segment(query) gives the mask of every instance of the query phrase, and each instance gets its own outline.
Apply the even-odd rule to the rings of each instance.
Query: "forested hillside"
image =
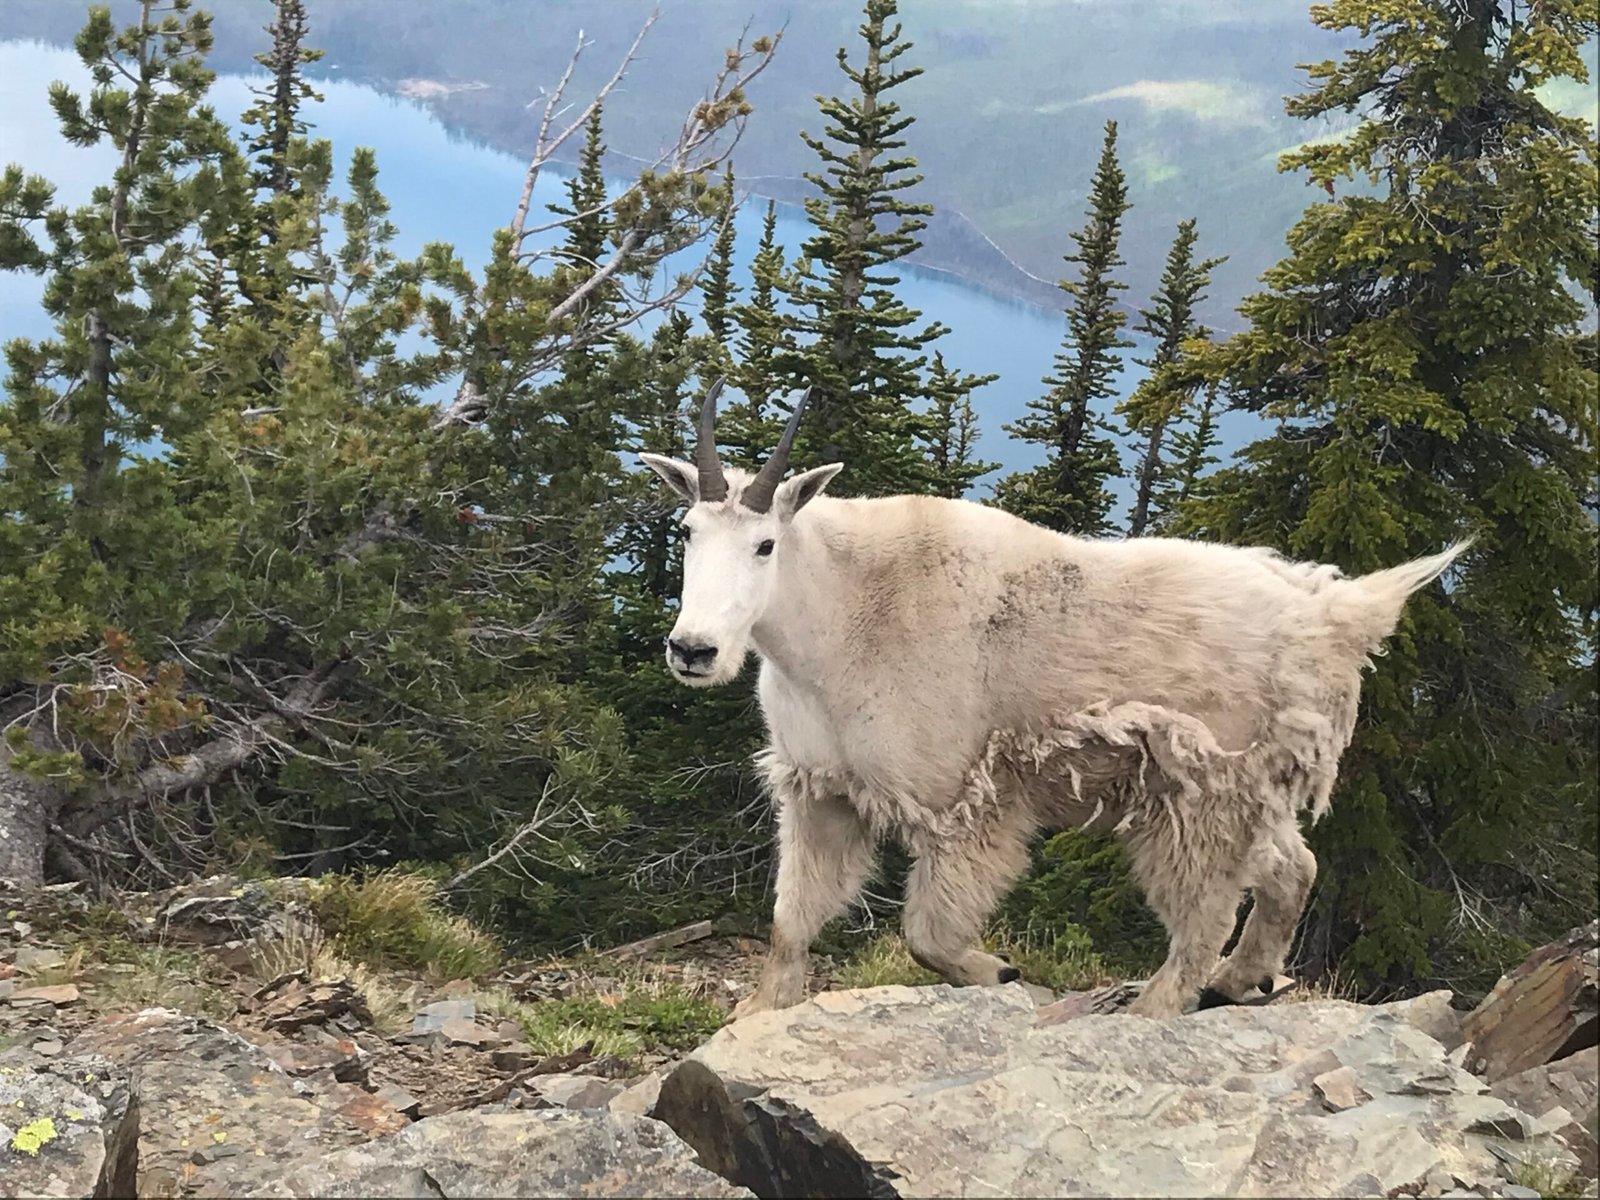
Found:
[[[381,74],[490,72],[450,58],[455,26],[486,36],[528,9],[489,1],[422,8],[266,0],[221,6],[230,40],[251,26],[262,76],[241,142],[211,107],[213,18],[190,0],[141,0],[77,13],[76,45],[93,85],[50,93],[64,142],[114,146],[118,161],[85,204],[58,203],[46,160],[9,165],[0,179],[0,268],[41,276],[53,337],[7,341],[0,452],[0,877],[154,888],[206,873],[345,875],[396,866],[429,877],[444,898],[524,948],[611,942],[695,917],[766,913],[771,821],[751,762],[760,734],[751,681],[695,693],[670,680],[661,661],[683,553],[671,501],[633,467],[638,450],[683,455],[701,395],[725,375],[723,457],[745,467],[764,459],[789,413],[782,397],[813,389],[792,465],[847,461],[837,492],[963,495],[982,480],[1004,508],[1069,535],[1155,533],[1264,545],[1359,573],[1476,538],[1455,571],[1416,600],[1372,673],[1332,814],[1311,833],[1322,866],[1295,964],[1374,994],[1490,983],[1504,964],[1591,914],[1600,810],[1596,568],[1597,170],[1594,124],[1546,101],[1589,86],[1584,54],[1600,26],[1596,0],[1339,0],[1270,24],[1251,8],[1202,25],[1151,23],[1186,62],[1269,60],[1289,105],[1211,97],[1228,129],[1278,130],[1299,218],[1233,331],[1217,329],[1215,301],[1281,200],[1174,167],[1153,150],[1152,121],[1181,145],[1198,95],[1129,120],[1114,95],[1082,99],[1094,122],[1068,138],[1024,70],[997,96],[964,73],[1033,42],[1050,5],[1006,6],[1007,23],[970,27],[974,5],[895,6],[744,27],[731,2],[694,6],[693,33],[649,27],[634,58],[606,32],[566,81],[555,58],[517,74],[551,81],[544,99],[477,91],[531,165],[486,250],[431,242],[416,259],[396,253],[381,161],[359,149],[341,178],[314,124],[324,46],[385,45]],[[1051,262],[1067,335],[1026,416],[1005,429],[978,429],[969,396],[983,381],[945,366],[940,327],[906,305],[896,275],[939,217],[928,158],[1031,259]],[[1113,843],[1066,832],[1049,840],[1005,913],[1010,929],[1139,970],[1161,947]],[[778,135],[803,147],[809,239],[786,247],[769,235],[749,272],[732,264],[730,206],[767,171]],[[1259,414],[1268,433],[1220,463],[1214,423],[1228,409]],[[1147,380],[1116,406],[1119,351],[1135,331],[1154,345]],[[984,451],[1008,435],[1038,446],[1043,466],[997,479]],[[541,5],[541,56],[577,40],[578,5]],[[555,212],[529,199],[557,159],[577,162]],[[608,182],[608,144],[650,159],[624,188]],[[952,119],[950,105],[1007,124],[1004,140]],[[1132,529],[1113,516],[1109,485],[1133,483]],[[1088,42],[1111,9],[1071,7]],[[659,264],[689,249],[703,269],[677,276]]]
[[[1354,30],[1320,30],[1295,0],[1142,0],[925,0],[909,13],[922,77],[907,84],[904,101],[920,118],[908,141],[936,210],[913,261],[945,269],[997,290],[1049,306],[1070,222],[1066,200],[1084,194],[1097,160],[1100,126],[1114,118],[1122,130],[1124,164],[1141,200],[1128,215],[1124,240],[1128,280],[1139,295],[1155,289],[1176,222],[1192,216],[1228,251],[1200,317],[1227,333],[1239,328],[1235,306],[1283,251],[1283,238],[1308,199],[1304,177],[1277,173],[1277,155],[1302,142],[1348,131],[1356,117],[1338,108],[1309,120],[1288,116],[1282,101],[1303,86],[1301,67],[1355,45]],[[417,97],[450,127],[521,156],[532,148],[529,106],[560,76],[580,31],[591,44],[573,75],[573,88],[587,95],[603,84],[654,7],[654,0],[542,0],[536,12],[517,0],[317,0],[309,9],[325,58],[309,71]],[[607,140],[614,173],[631,175],[673,135],[661,112],[686,110],[704,83],[687,65],[743,27],[783,32],[785,48],[763,80],[761,111],[740,146],[740,188],[798,206],[811,163],[797,130],[817,132],[816,97],[836,91],[834,53],[854,36],[860,8],[853,0],[667,0],[623,87],[607,106]],[[216,5],[214,69],[249,70],[266,22],[250,0]],[[10,0],[0,8],[0,37],[38,37],[65,44],[77,30],[77,8],[54,0]],[[1555,79],[1539,94],[1569,114],[1596,118],[1595,91],[1570,79]],[[135,10],[135,0],[114,0],[119,20]],[[576,147],[564,147],[556,159],[575,164]],[[1583,53],[1592,70],[1597,49],[1591,41]]]

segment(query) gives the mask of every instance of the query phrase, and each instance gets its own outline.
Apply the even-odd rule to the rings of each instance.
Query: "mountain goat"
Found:
[[[1298,827],[1299,812],[1323,815],[1355,723],[1361,670],[1395,628],[1407,597],[1442,573],[1466,546],[1353,579],[1331,566],[1295,564],[1270,551],[1152,537],[1106,542],[1058,534],[980,504],[917,495],[842,500],[822,495],[842,464],[826,465],[783,479],[804,396],[768,463],[755,475],[720,465],[713,432],[720,379],[703,401],[694,464],[649,454],[642,461],[688,504],[682,605],[665,650],[670,671],[685,685],[709,688],[734,678],[752,646],[760,657],[759,698],[770,740],[759,759],[778,810],[778,870],[772,942],[759,984],[735,1017],[802,1001],[810,942],[853,901],[871,869],[878,837],[899,835],[913,856],[902,933],[915,959],[956,985],[998,984],[1019,972],[979,947],[983,924],[1026,867],[1030,840],[1041,829],[1114,829],[1128,848],[1136,879],[1170,934],[1170,953],[1129,1010],[1158,1019],[1176,1015],[1206,987],[1235,1001],[1281,969],[1317,869]],[[1236,949],[1218,964],[1246,888],[1255,899]]]

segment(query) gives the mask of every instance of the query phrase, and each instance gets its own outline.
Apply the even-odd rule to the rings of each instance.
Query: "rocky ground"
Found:
[[[263,890],[221,881],[130,900],[111,918],[66,888],[0,899],[0,1196],[930,1195],[1595,1195],[1599,925],[1533,955],[1472,1013],[1457,1012],[1446,992],[1381,1007],[1326,1000],[1210,1010],[1158,1024],[1119,1013],[1131,987],[1054,997],[1026,988],[893,987],[827,991],[801,1007],[730,1026],[693,1046],[750,984],[763,944],[700,925],[624,954],[569,963],[510,963],[474,979],[389,971],[379,978],[323,951],[314,918],[292,889]],[[91,956],[69,932],[97,922],[115,951]],[[816,988],[830,988],[830,963],[818,962]]]

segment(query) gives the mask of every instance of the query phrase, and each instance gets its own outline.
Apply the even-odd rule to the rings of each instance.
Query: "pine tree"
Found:
[[[982,476],[996,469],[999,464],[977,460],[974,449],[979,436],[976,415],[969,400],[971,387],[994,381],[998,375],[981,376],[975,383],[947,368],[941,353],[935,351],[928,386],[934,400],[930,420],[931,433],[928,454],[933,494],[950,498],[962,498]]]
[[[1109,120],[1101,156],[1091,184],[1087,226],[1071,235],[1078,248],[1063,259],[1079,267],[1079,278],[1059,283],[1070,300],[1066,311],[1067,329],[1054,374],[1042,380],[1049,390],[1041,399],[1029,402],[1030,414],[1004,428],[1013,436],[1046,448],[1047,459],[1040,467],[1008,476],[996,488],[996,504],[1023,518],[1059,531],[1094,536],[1110,531],[1107,518],[1114,501],[1105,483],[1120,473],[1120,461],[1110,425],[1095,409],[1115,394],[1115,380],[1123,368],[1115,351],[1134,344],[1118,335],[1127,321],[1115,297],[1128,286],[1114,275],[1125,263],[1118,253],[1122,218],[1129,208],[1125,178],[1116,156],[1117,123]]]
[[[1216,382],[1205,382],[1200,389],[1191,424],[1181,425],[1173,429],[1170,468],[1166,487],[1161,496],[1160,511],[1154,522],[1155,527],[1162,530],[1182,512],[1189,501],[1201,495],[1207,470],[1221,461],[1212,452],[1221,444],[1215,428],[1215,415],[1218,388]]]
[[[1363,692],[1362,712],[1330,814],[1313,833],[1322,871],[1301,957],[1390,988],[1437,978],[1485,983],[1526,945],[1592,916],[1596,808],[1596,596],[1594,500],[1597,375],[1582,326],[1597,285],[1595,132],[1588,122],[1556,114],[1539,95],[1549,80],[1588,78],[1579,50],[1598,30],[1593,3],[1564,0],[1511,9],[1495,0],[1334,0],[1313,10],[1318,25],[1363,39],[1341,58],[1310,67],[1311,89],[1288,102],[1291,115],[1368,114],[1350,138],[1306,144],[1281,160],[1329,192],[1290,232],[1288,254],[1240,309],[1250,326],[1209,357],[1233,405],[1267,416],[1279,429],[1214,478],[1213,495],[1195,505],[1189,528],[1365,572],[1435,550],[1468,533],[1479,540],[1449,580],[1414,597]],[[1341,194],[1342,182],[1359,176],[1375,188]]]
[[[123,743],[168,733],[197,715],[177,693],[181,673],[169,663],[152,677],[129,644],[129,630],[152,643],[180,631],[188,613],[222,583],[214,574],[184,579],[176,564],[201,546],[218,555],[227,535],[199,517],[172,510],[160,472],[141,463],[143,453],[197,430],[208,418],[193,343],[191,307],[201,282],[189,262],[190,248],[230,147],[226,128],[201,104],[212,78],[202,60],[211,43],[210,18],[178,0],[165,13],[146,0],[135,25],[119,32],[105,8],[92,9],[75,47],[95,82],[86,97],[57,82],[49,98],[65,139],[80,147],[108,143],[120,152],[120,169],[86,204],[70,211],[55,206],[50,186],[12,167],[0,189],[0,267],[47,273],[45,304],[56,318],[56,337],[39,343],[18,339],[7,344],[7,398],[0,406],[0,556],[7,565],[0,587],[7,617],[0,639],[0,716],[0,826],[20,832],[0,840],[0,877],[37,881],[42,877],[45,828],[63,819],[83,769],[72,747],[80,739],[117,758],[109,733]],[[88,708],[56,701],[103,670],[122,685]],[[121,707],[122,729],[106,706]]]
[[[732,341],[733,313],[739,288],[732,279],[735,244],[735,214],[733,169],[730,162],[725,172],[724,183],[728,199],[721,213],[720,225],[701,288],[702,304],[702,320],[716,345],[726,350]]]
[[[1136,328],[1156,342],[1153,358],[1139,361],[1150,373],[1120,409],[1133,433],[1143,435],[1145,442],[1136,477],[1136,490],[1129,523],[1129,535],[1140,536],[1160,517],[1162,493],[1168,490],[1170,467],[1163,459],[1163,441],[1170,427],[1183,416],[1198,387],[1175,372],[1188,339],[1208,336],[1193,317],[1210,281],[1210,272],[1226,259],[1193,260],[1197,236],[1194,219],[1181,221],[1151,308],[1140,310],[1142,320]]]
[[[805,243],[791,287],[785,325],[797,348],[784,367],[795,386],[812,386],[811,410],[796,448],[795,465],[842,460],[849,467],[833,486],[834,492],[864,494],[926,490],[930,481],[920,444],[928,437],[927,418],[918,410],[929,394],[921,373],[927,365],[926,351],[946,330],[937,322],[918,328],[922,315],[906,305],[893,290],[900,280],[885,269],[918,249],[931,207],[899,198],[920,181],[902,135],[915,122],[890,95],[922,72],[899,62],[913,45],[902,39],[894,0],[867,0],[860,32],[864,54],[854,67],[845,48],[838,52],[839,67],[856,91],[850,96],[821,99],[824,135],[801,134],[825,168],[805,176],[820,192],[804,202],[814,233]]]
[[[764,218],[761,238],[751,263],[748,299],[732,308],[732,318],[739,331],[728,381],[743,393],[745,402],[728,404],[718,426],[719,441],[729,461],[741,466],[759,464],[781,435],[783,421],[767,400],[780,391],[786,381],[781,365],[796,355],[780,309],[780,299],[791,282],[787,272],[785,250],[776,242],[776,203],[769,200]]]

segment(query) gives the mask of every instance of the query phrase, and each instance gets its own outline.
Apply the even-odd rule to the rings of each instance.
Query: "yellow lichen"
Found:
[[[58,1137],[52,1117],[43,1117],[25,1125],[16,1132],[10,1143],[10,1148],[16,1152],[36,1156],[44,1145]]]
[[[82,1111],[71,1108],[67,1108],[63,1110],[65,1116],[69,1119],[75,1121],[81,1121],[85,1119],[85,1115]]]

